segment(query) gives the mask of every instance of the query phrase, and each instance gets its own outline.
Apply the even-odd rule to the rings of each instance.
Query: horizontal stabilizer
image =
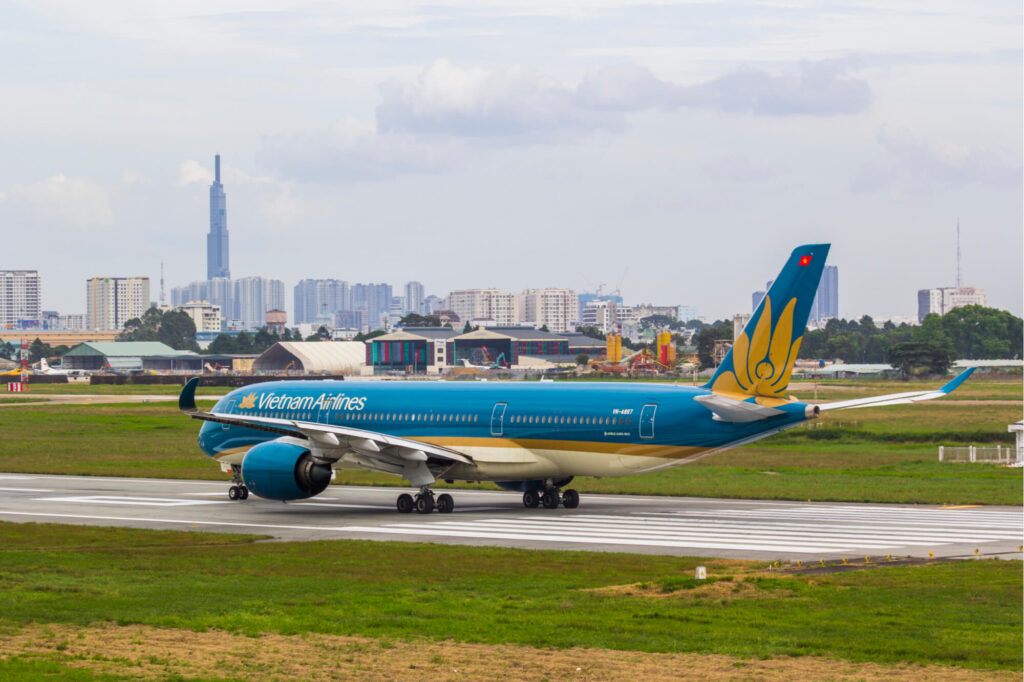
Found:
[[[973,372],[975,368],[969,368],[938,389],[891,394],[824,404],[820,405],[820,411],[883,406],[915,403],[942,397],[950,393],[961,385]]]
[[[781,410],[763,406],[753,402],[741,401],[718,394],[696,396],[695,400],[700,404],[713,412],[713,418],[718,421],[733,422],[749,422],[767,419],[785,413]]]

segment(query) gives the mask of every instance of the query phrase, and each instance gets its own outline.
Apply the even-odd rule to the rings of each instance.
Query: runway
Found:
[[[280,540],[347,539],[391,540],[516,547],[760,559],[804,560],[876,557],[972,557],[978,555],[1021,559],[1020,545],[1024,542],[1024,511],[1018,507],[953,507],[764,501],[584,494],[579,509],[524,509],[518,493],[477,490],[449,490],[457,502],[454,514],[400,515],[394,509],[395,496],[409,489],[332,486],[318,498],[285,504],[252,498],[241,502],[228,501],[224,482],[13,474],[0,474],[0,521],[41,522],[261,534]]]

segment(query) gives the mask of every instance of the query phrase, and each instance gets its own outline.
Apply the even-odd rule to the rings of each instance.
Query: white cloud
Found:
[[[972,185],[1002,188],[1020,188],[1022,181],[1022,167],[1019,158],[996,150],[948,144],[930,144],[917,138],[910,131],[882,128],[875,138],[884,152],[882,157],[865,165],[853,182],[853,189],[858,192],[889,191],[901,193],[926,193],[949,187],[963,187]]]
[[[188,159],[179,165],[177,186],[186,186],[195,183],[212,183],[214,178],[214,173],[195,160]]]
[[[108,194],[105,188],[99,184],[90,180],[78,178],[69,178],[60,173],[54,176],[27,185],[17,184],[11,188],[8,195],[11,200],[23,202],[31,207],[44,220],[62,223],[78,228],[113,225],[113,215]]]

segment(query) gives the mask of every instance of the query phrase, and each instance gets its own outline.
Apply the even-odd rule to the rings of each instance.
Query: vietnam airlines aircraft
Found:
[[[263,498],[286,501],[311,497],[325,491],[336,469],[359,469],[399,475],[419,491],[397,498],[398,512],[451,512],[455,504],[450,494],[435,495],[431,487],[437,480],[493,481],[503,488],[522,492],[525,507],[578,507],[580,496],[574,489],[563,489],[577,476],[621,476],[678,466],[807,422],[826,410],[909,403],[941,397],[958,387],[972,371],[968,370],[937,390],[900,393],[820,405],[808,404],[787,396],[787,387],[830,245],[818,244],[797,247],[710,382],[701,387],[643,383],[420,382],[278,381],[237,389],[218,401],[211,412],[200,411],[195,404],[196,377],[187,382],[178,401],[182,412],[206,422],[199,433],[199,446],[235,477],[228,497],[244,500],[250,491]]]

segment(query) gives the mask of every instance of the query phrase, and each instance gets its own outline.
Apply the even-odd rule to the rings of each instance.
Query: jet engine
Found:
[[[505,490],[520,492],[532,491],[537,492],[544,491],[547,487],[545,480],[525,480],[521,481],[499,481],[494,483]],[[553,484],[555,488],[560,488],[569,484],[575,478],[571,476],[563,479],[554,480]]]
[[[329,464],[317,462],[306,447],[279,439],[258,444],[247,451],[242,463],[242,479],[249,491],[263,498],[275,500],[292,500],[309,498],[322,492],[327,488],[332,476],[332,470]]]

